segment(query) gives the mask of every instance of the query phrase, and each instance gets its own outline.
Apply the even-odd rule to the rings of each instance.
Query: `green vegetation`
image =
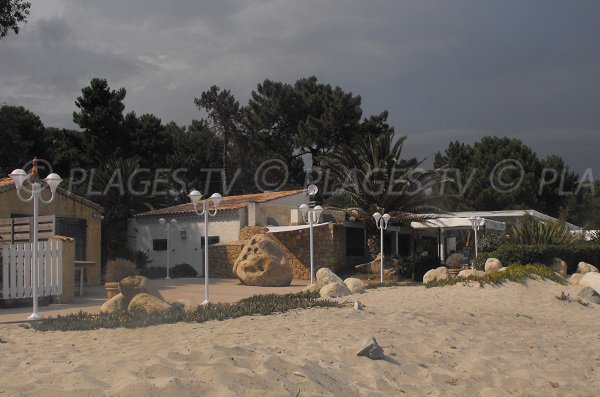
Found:
[[[505,271],[492,273],[481,276],[471,276],[464,278],[456,278],[446,281],[437,281],[426,284],[426,287],[432,287],[450,285],[454,285],[460,283],[478,282],[482,286],[486,284],[498,285],[508,281],[523,283],[528,279],[532,279],[537,277],[553,281],[560,284],[566,284],[566,280],[556,274],[553,270],[548,267],[541,265],[527,264],[529,265],[511,265]]]
[[[544,222],[540,222],[530,217],[526,217],[510,228],[508,236],[508,242],[513,244],[530,245],[567,245],[575,242],[581,240],[581,235],[576,235],[571,233],[567,225],[563,223]]]
[[[29,15],[31,6],[30,2],[25,2],[21,0],[2,0],[0,3],[0,39],[6,36],[11,29],[16,34],[18,34],[20,29],[19,24],[22,23],[26,23]]]
[[[118,282],[127,277],[137,275],[136,265],[132,262],[126,259],[116,258],[118,259],[111,260],[107,262],[105,277],[105,282]]]
[[[581,242],[576,244],[566,245],[505,245],[500,247],[494,252],[479,254],[475,262],[476,269],[483,269],[486,260],[491,257],[499,259],[505,265],[525,263],[551,264],[553,258],[559,258],[565,261],[568,266],[568,273],[572,273],[576,271],[577,264],[582,261],[594,264],[600,263],[600,244],[596,244],[587,242]]]
[[[75,314],[46,319],[25,325],[39,331],[78,331],[120,327],[131,328],[136,328],[154,325],[181,322],[203,322],[213,320],[223,320],[252,315],[266,315],[285,312],[296,309],[305,309],[317,307],[342,307],[337,302],[326,300],[319,300],[319,293],[302,293],[279,295],[273,294],[252,296],[234,303],[221,303],[198,306],[195,310],[185,311],[180,305],[174,305],[174,309],[163,315],[151,315],[144,312],[129,312],[94,314],[82,312]]]

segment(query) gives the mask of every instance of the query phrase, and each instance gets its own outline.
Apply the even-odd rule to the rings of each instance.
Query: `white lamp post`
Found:
[[[314,282],[314,260],[313,225],[319,222],[320,217],[323,211],[322,207],[318,205],[313,208],[309,208],[308,204],[303,204],[298,207],[302,215],[304,222],[309,225],[310,254],[310,281],[312,285]],[[309,187],[309,191],[315,192],[316,186],[312,185]]]
[[[484,225],[485,221],[486,220],[480,217],[471,217],[469,219],[472,225],[472,227],[474,231],[474,242],[475,254],[475,258],[477,258],[478,254],[478,231],[480,227]]]
[[[386,213],[382,215],[378,212],[373,214],[377,228],[380,230],[380,282],[383,283],[384,281],[384,230],[388,228],[388,223],[391,217],[390,215]]]
[[[166,277],[165,279],[169,280],[170,278],[170,273],[169,275],[170,267],[170,254],[171,250],[170,239],[171,231],[172,227],[175,227],[177,223],[177,219],[171,219],[168,223],[164,218],[160,218],[159,221],[160,224],[164,229],[167,233],[167,256],[166,273]]]
[[[16,169],[9,175],[14,182],[19,199],[25,202],[33,201],[33,224],[32,259],[31,281],[33,286],[32,290],[33,308],[33,313],[27,318],[32,321],[43,318],[38,312],[38,301],[37,290],[38,282],[37,278],[38,274],[38,219],[39,201],[48,204],[53,201],[57,187],[62,181],[59,175],[52,173],[47,176],[42,182],[37,175],[37,170],[36,159],[33,163],[32,175],[28,175],[23,169]],[[26,199],[22,197],[21,192],[23,185],[28,179],[30,183],[32,192],[30,197]],[[44,181],[51,191],[51,198],[48,200],[44,200],[41,195],[44,188]]]
[[[208,243],[208,227],[209,215],[214,217],[217,213],[217,208],[223,198],[219,193],[212,194],[210,198],[201,201],[202,195],[199,191],[194,190],[188,194],[193,204],[195,213],[200,216],[204,216],[204,252],[205,256],[204,261],[205,295],[205,299],[203,303],[205,305],[209,303],[209,295],[208,291],[209,285],[209,266]],[[211,199],[214,205],[214,210],[211,212],[209,208]],[[202,202],[202,211],[198,211],[198,203]]]

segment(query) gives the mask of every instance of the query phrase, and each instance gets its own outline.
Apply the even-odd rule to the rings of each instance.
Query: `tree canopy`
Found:
[[[27,19],[30,13],[30,9],[31,5],[30,2],[25,2],[21,0],[0,0],[0,39],[4,38],[9,32],[11,30],[16,34],[18,34],[20,30],[19,24],[27,22]]]

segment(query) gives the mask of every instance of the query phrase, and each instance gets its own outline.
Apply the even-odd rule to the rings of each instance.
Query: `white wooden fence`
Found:
[[[33,268],[32,251],[32,243],[14,243],[2,246],[2,299],[9,299],[28,298],[32,296],[32,272]],[[37,276],[38,292],[38,296],[62,295],[62,241],[58,240],[44,241],[38,243],[38,271]]]

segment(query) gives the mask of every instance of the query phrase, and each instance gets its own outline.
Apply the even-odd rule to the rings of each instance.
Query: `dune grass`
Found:
[[[471,276],[464,278],[454,278],[450,280],[436,281],[426,284],[426,287],[434,287],[459,284],[459,283],[466,284],[472,282],[477,282],[482,286],[486,284],[497,285],[510,281],[520,283],[524,283],[529,279],[535,279],[550,280],[563,285],[567,284],[566,280],[562,277],[558,275],[550,268],[546,266],[533,264],[521,265],[515,264],[507,267],[505,271],[491,273],[480,276]]]
[[[104,328],[136,328],[154,325],[181,322],[203,322],[211,320],[223,320],[252,315],[266,315],[285,312],[296,309],[305,309],[317,307],[341,307],[337,302],[319,299],[319,293],[310,293],[302,292],[293,294],[278,295],[274,294],[257,295],[232,303],[222,303],[203,305],[189,311],[184,310],[182,306],[174,306],[173,310],[160,315],[141,312],[123,312],[92,314],[84,312],[51,318],[23,325],[28,328],[32,328],[38,331],[80,331]]]

